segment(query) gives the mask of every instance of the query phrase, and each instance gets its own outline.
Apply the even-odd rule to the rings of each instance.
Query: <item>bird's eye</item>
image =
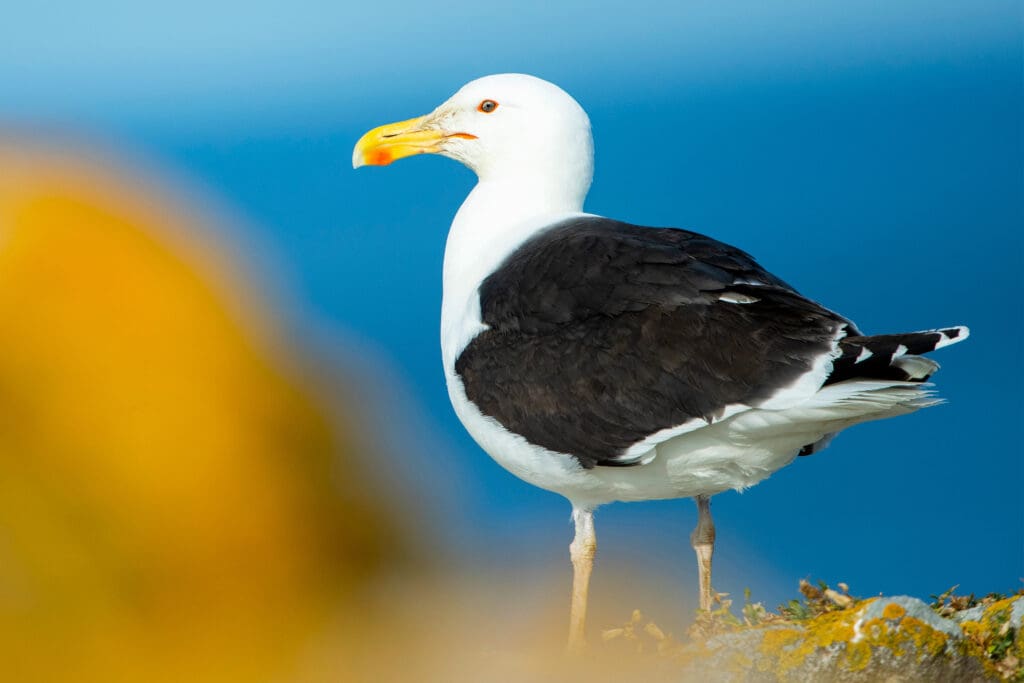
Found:
[[[483,113],[491,113],[497,109],[498,103],[493,100],[488,99],[484,100],[478,105],[477,110]]]

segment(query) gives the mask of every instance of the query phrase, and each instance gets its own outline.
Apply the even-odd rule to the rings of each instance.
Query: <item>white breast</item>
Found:
[[[472,191],[456,215],[448,235],[444,260],[441,330],[442,357],[446,371],[453,370],[458,355],[473,338],[486,328],[482,322],[479,299],[479,288],[484,279],[498,268],[504,260],[529,238],[549,225],[584,214],[579,211],[580,201],[566,201],[528,187],[516,192],[505,183],[498,184],[481,182]]]

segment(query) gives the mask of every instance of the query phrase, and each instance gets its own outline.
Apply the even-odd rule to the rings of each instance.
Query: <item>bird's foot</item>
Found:
[[[716,591],[711,591],[710,602],[713,608],[696,610],[695,620],[689,631],[689,635],[694,638],[705,638],[731,630],[741,623],[731,612],[732,600],[728,597],[730,593],[720,593]]]

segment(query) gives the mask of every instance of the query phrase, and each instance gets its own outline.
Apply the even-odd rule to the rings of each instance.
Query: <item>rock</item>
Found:
[[[864,607],[861,618],[855,626],[856,631],[863,623],[878,619],[886,619],[890,624],[899,627],[899,617],[909,618],[919,620],[934,630],[944,633],[948,638],[955,639],[962,635],[961,631],[956,622],[939,616],[931,607],[919,599],[908,596],[895,596],[869,601]]]
[[[683,679],[720,682],[803,681],[952,681],[1016,680],[1024,654],[1024,596],[1017,596],[965,611],[953,620],[941,617],[922,601],[905,595],[866,600],[844,610],[830,611],[808,620],[753,626],[678,647],[675,657],[683,666]]]

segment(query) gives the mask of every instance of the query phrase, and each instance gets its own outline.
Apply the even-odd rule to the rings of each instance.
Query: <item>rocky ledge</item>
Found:
[[[1010,597],[991,596],[981,601],[942,595],[931,605],[913,597],[899,596],[859,600],[825,587],[815,588],[805,582],[800,586],[807,600],[770,615],[759,605],[745,605],[742,619],[731,617],[728,600],[721,609],[696,624],[688,642],[678,642],[636,613],[628,625],[605,632],[605,641],[630,643],[634,650],[659,654],[661,672],[674,680],[719,682],[832,681],[1024,681],[1024,594]]]

